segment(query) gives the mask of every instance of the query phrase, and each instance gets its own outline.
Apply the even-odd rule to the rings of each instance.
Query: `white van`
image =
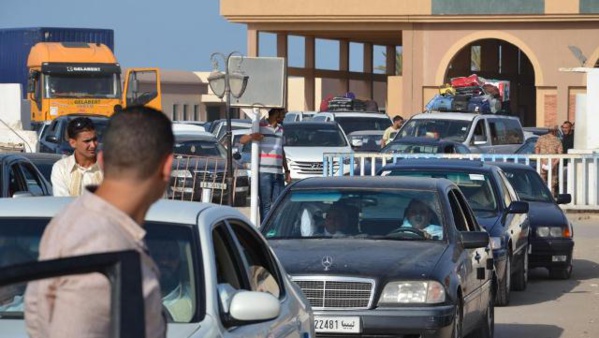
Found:
[[[451,140],[463,143],[474,153],[497,153],[510,154],[515,152],[524,142],[524,133],[519,118],[504,115],[448,112],[436,112],[434,113],[423,113],[415,115],[403,125],[397,134],[395,139],[403,137],[420,137],[424,136]]]

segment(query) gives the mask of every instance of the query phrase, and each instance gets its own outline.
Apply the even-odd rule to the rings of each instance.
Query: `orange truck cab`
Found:
[[[27,62],[29,72],[27,86],[27,98],[31,104],[31,118],[32,124],[37,125],[62,115],[75,114],[89,114],[109,116],[118,110],[129,105],[146,105],[161,110],[160,76],[158,68],[130,69],[126,76],[125,91],[123,92],[121,82],[121,68],[112,52],[106,45],[99,43],[71,42],[39,42],[32,47]],[[146,88],[140,88],[138,78],[142,76],[146,78],[151,77],[155,79],[154,85]]]

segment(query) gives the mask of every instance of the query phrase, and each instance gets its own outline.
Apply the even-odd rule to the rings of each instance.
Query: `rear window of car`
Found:
[[[503,168],[505,175],[512,186],[516,191],[520,199],[526,201],[534,201],[551,203],[555,203],[555,201],[546,185],[540,176],[536,171],[511,169]]]
[[[366,130],[385,130],[393,124],[389,118],[384,118],[372,116],[355,117],[349,116],[342,116],[339,114],[335,114],[335,120],[343,129],[346,134],[357,131]]]
[[[427,137],[440,138],[458,142],[464,142],[467,138],[471,122],[472,121],[458,120],[434,119],[411,119],[401,128],[395,139],[398,139],[404,137]]]
[[[334,124],[310,124],[298,123],[292,125],[290,124],[286,125],[284,131],[284,142],[285,146],[294,147],[344,147],[348,146],[346,139],[342,131]]]
[[[494,191],[490,175],[482,173],[430,171],[420,169],[418,170],[391,170],[385,174],[389,176],[429,177],[436,178],[445,178],[455,183],[463,193],[474,212],[489,212],[496,211],[498,207],[498,203]]]
[[[202,141],[196,140],[194,141],[186,141],[176,142],[174,146],[174,153],[177,154],[187,155],[202,156],[219,157],[226,158],[226,151],[223,146],[219,143],[215,141]]]

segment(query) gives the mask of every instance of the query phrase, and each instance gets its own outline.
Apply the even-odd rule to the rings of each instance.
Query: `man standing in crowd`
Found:
[[[393,124],[385,130],[381,141],[381,148],[388,144],[388,143],[392,138],[392,134],[397,132],[403,124],[404,120],[400,115],[396,115],[393,119]]]
[[[67,132],[69,139],[69,143],[74,150],[73,154],[58,161],[52,166],[51,180],[54,196],[80,196],[84,190],[85,186],[99,184],[103,178],[103,174],[97,162],[97,156],[96,152],[98,144],[98,140],[93,121],[87,117],[78,117],[69,121],[67,128]]]
[[[260,221],[262,222],[269,211],[273,203],[285,187],[285,182],[290,183],[291,181],[290,171],[288,167],[283,147],[283,128],[279,123],[283,118],[285,114],[284,109],[276,108],[269,109],[267,120],[260,120],[260,132],[245,135],[240,138],[240,143],[245,144],[251,141],[255,141],[260,142],[259,177]]]
[[[573,124],[569,121],[565,121],[562,125],[561,127],[563,135],[562,139],[563,153],[568,153],[568,150],[573,148],[574,146],[574,135]]]
[[[112,115],[103,139],[103,150],[98,156],[104,170],[104,179],[98,187],[87,187],[83,194],[55,216],[45,229],[39,246],[39,259],[44,260],[111,251],[134,250],[140,253],[143,292],[145,307],[146,337],[163,338],[166,334],[166,323],[162,309],[162,299],[157,266],[149,255],[144,239],[146,232],[143,227],[145,216],[151,205],[162,197],[169,182],[173,156],[174,137],[170,120],[161,112],[147,107],[130,107]],[[110,282],[100,273],[46,279],[29,283],[25,298],[25,321],[29,337],[111,337],[111,325]]]
[[[557,125],[552,127],[548,133],[539,137],[536,143],[535,150],[535,154],[563,154],[563,147],[561,142],[557,136]],[[559,159],[555,158],[549,161],[547,160],[541,160],[541,176],[546,183],[547,183],[549,171],[551,174],[552,180],[551,185],[552,195],[557,194],[558,182],[558,169]]]

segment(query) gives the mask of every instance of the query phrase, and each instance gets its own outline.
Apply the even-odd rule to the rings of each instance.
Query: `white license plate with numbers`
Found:
[[[361,322],[359,317],[337,317],[315,316],[314,321],[315,331],[318,332],[341,333],[361,333]]]

